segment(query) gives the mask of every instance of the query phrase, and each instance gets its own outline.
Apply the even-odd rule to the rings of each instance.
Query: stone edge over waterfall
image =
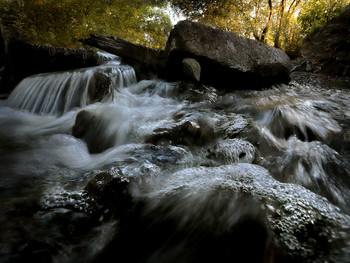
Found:
[[[26,43],[17,39],[8,37],[5,33],[4,27],[0,23],[0,93],[10,93],[21,80],[31,75],[48,72],[63,71],[87,67],[91,67],[103,64],[107,60],[97,53],[97,51],[80,48],[64,48],[47,45],[43,45]]]

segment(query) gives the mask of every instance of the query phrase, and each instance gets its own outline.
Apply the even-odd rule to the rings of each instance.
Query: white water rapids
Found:
[[[179,229],[193,233],[187,227],[188,223],[195,232],[215,224],[214,236],[225,233],[245,215],[260,218],[259,205],[241,199],[235,195],[231,201],[226,192],[219,194],[208,189],[214,185],[219,188],[228,186],[231,180],[240,180],[245,193],[251,191],[243,185],[254,181],[254,186],[266,189],[272,185],[277,189],[297,185],[299,194],[290,196],[302,201],[302,193],[321,200],[334,211],[346,217],[350,212],[350,94],[349,90],[323,89],[313,85],[293,83],[286,85],[274,86],[262,91],[244,91],[222,94],[211,88],[201,90],[185,89],[178,83],[169,83],[159,80],[136,81],[134,69],[116,62],[110,62],[99,67],[31,76],[23,80],[5,101],[0,101],[0,261],[9,262],[23,261],[29,251],[40,251],[40,259],[56,262],[92,261],[113,238],[118,228],[118,221],[108,221],[92,226],[90,234],[74,232],[79,239],[65,240],[67,229],[82,215],[58,206],[65,196],[80,196],[87,183],[97,174],[117,167],[125,176],[145,181],[145,185],[134,187],[130,190],[135,200],[149,200],[149,211],[159,211],[164,195],[172,206],[165,212],[180,218]],[[194,255],[184,253],[178,260],[168,261],[163,257],[176,257],[190,243],[191,234],[181,243],[171,246],[172,250],[159,249],[143,262],[198,262],[189,260]],[[72,213],[73,220],[65,223],[63,214]],[[222,205],[207,201],[213,198],[224,201]],[[175,194],[180,189],[185,194],[180,197]],[[347,258],[348,249],[339,258]],[[234,244],[239,247],[240,240],[233,240]],[[63,217],[62,222],[56,218],[58,214]],[[252,235],[248,226],[242,227]],[[70,202],[76,205],[74,197]],[[204,210],[210,214],[201,215]],[[244,239],[242,232],[239,237]]]

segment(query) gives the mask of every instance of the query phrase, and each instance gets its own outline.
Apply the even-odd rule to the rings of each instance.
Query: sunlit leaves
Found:
[[[146,1],[138,0],[102,0],[100,1],[92,0],[0,0],[0,10],[2,22],[13,30],[17,31],[26,41],[41,43],[47,43],[62,46],[74,46],[79,45],[78,39],[87,37],[90,33],[94,33],[119,36],[133,42],[145,44],[155,47],[161,47],[165,44],[167,36],[171,28],[170,20],[160,7],[164,5],[164,1],[150,0]],[[155,19],[150,21],[150,16]]]
[[[202,0],[173,0],[172,3],[177,10],[182,12],[190,19],[208,24],[224,30],[232,31],[242,36],[252,38],[284,49],[291,52],[295,52],[302,39],[303,33],[308,33],[328,22],[332,18],[338,15],[345,5],[349,4],[350,0],[313,0],[309,1],[303,0],[224,0],[220,1]]]
[[[29,42],[48,43],[60,46],[74,46],[79,45],[79,39],[88,37],[90,33],[118,36],[133,42],[150,46],[162,48],[171,29],[171,23],[165,7],[170,3],[174,9],[192,20],[202,22],[221,29],[234,32],[241,36],[255,39],[271,45],[277,46],[289,51],[296,50],[303,36],[315,31],[341,12],[345,5],[349,4],[350,0],[220,0],[81,0],[0,0],[0,18],[3,23],[18,33]]]
[[[346,5],[350,4],[350,0],[312,0],[308,1],[304,1],[301,5],[300,11],[298,17],[299,22],[304,34],[308,34],[316,31],[329,22],[333,18],[339,15],[343,9]]]

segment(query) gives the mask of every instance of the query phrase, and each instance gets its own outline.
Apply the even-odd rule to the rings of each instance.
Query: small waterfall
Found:
[[[115,61],[98,67],[82,69],[74,71],[42,74],[31,76],[22,80],[11,94],[6,102],[6,106],[40,114],[59,115],[67,112],[76,107],[83,107],[97,101],[101,101],[107,94],[112,94],[113,89],[123,88],[136,83],[136,76],[133,68],[121,64]]]

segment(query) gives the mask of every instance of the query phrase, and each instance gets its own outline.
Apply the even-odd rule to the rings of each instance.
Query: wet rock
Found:
[[[208,86],[203,85],[197,82],[186,81],[182,81],[178,83],[179,87],[179,90],[177,95],[180,99],[185,100],[187,100],[193,102],[202,102],[207,101],[205,102],[213,103],[217,100],[218,96],[217,91],[215,88]]]
[[[333,88],[336,89],[349,89],[350,87],[350,78],[348,77],[343,77],[327,75],[317,73],[303,72],[295,71],[291,73],[291,78],[293,82],[303,85],[307,84],[308,85],[312,85],[316,87],[321,87],[325,89]]]
[[[0,261],[5,262],[55,262],[54,258],[60,253],[72,253],[68,250],[64,250],[64,246],[76,249],[78,247],[83,244],[80,242],[92,232],[94,227],[99,223],[98,218],[92,216],[86,211],[73,207],[71,197],[82,200],[83,196],[77,197],[77,193],[62,193],[62,199],[56,203],[52,197],[42,196],[42,204],[31,205],[28,197],[23,200],[17,200],[17,202],[7,204],[7,209],[11,210],[9,215],[10,221],[2,224],[0,243]],[[52,200],[43,200],[47,198]],[[6,244],[4,247],[3,242]]]
[[[323,198],[298,185],[281,183],[273,179],[264,168],[249,164],[238,164],[213,168],[200,167],[187,169],[171,174],[167,177],[154,178],[141,185],[133,184],[131,192],[141,207],[135,209],[142,209],[121,222],[122,231],[126,231],[121,237],[132,236],[131,240],[117,238],[110,246],[111,251],[115,251],[123,241],[126,248],[138,238],[145,240],[151,235],[156,237],[157,242],[150,244],[144,242],[135,245],[141,248],[139,253],[147,259],[180,258],[187,262],[192,258],[201,260],[204,254],[210,259],[215,253],[220,259],[222,249],[229,248],[234,250],[234,254],[227,254],[228,258],[235,259],[235,255],[243,255],[234,249],[236,243],[241,241],[243,254],[248,256],[246,246],[250,247],[250,240],[255,251],[262,254],[267,245],[271,251],[275,242],[282,255],[278,256],[277,262],[332,262],[341,262],[348,256],[349,246],[346,242],[350,236],[350,217],[341,213],[339,209]],[[247,194],[250,200],[241,207],[239,199]],[[214,240],[223,246],[210,245],[209,240]],[[273,233],[271,237],[274,241],[269,241],[270,231]],[[235,234],[241,237],[235,241]],[[237,233],[238,229],[242,230],[242,234]],[[186,254],[182,257],[184,250]]]
[[[213,139],[210,134],[214,129],[204,121],[206,120],[193,120],[185,120],[174,126],[170,128],[159,128],[154,130],[153,134],[146,139],[146,142],[149,143],[165,145],[171,144],[172,145],[202,145]]]
[[[100,210],[108,211],[108,213],[112,213],[114,216],[123,214],[131,207],[132,203],[131,198],[127,192],[127,187],[131,179],[125,176],[119,168],[112,168],[107,171],[99,173],[92,179],[88,183],[85,188],[90,198],[94,198],[96,207]]]
[[[78,113],[75,123],[72,129],[72,135],[76,137],[84,140],[87,144],[90,153],[99,153],[113,146],[115,139],[115,134],[111,134],[110,133],[108,137],[104,132],[106,128],[103,117],[100,113],[92,111],[87,110],[83,110]]]
[[[243,134],[246,135],[250,129],[251,125],[251,121],[247,118],[242,115],[233,113],[231,113],[226,115],[216,114],[215,116],[216,120],[215,125],[215,133],[224,138],[225,139],[233,139]],[[220,106],[221,102],[221,101],[217,102]]]
[[[246,162],[247,163],[252,163],[254,160],[256,151],[254,146],[250,143],[241,139],[228,139],[220,141],[209,148],[207,157],[211,159],[216,161],[221,164],[229,164],[241,162],[242,163]]]
[[[86,192],[82,190],[78,191],[68,192],[65,191],[57,193],[49,194],[42,198],[41,203],[41,208],[48,211],[52,209],[67,209],[72,210],[78,212],[89,212],[93,209],[91,200],[89,198]]]
[[[341,155],[349,157],[350,155],[350,132],[349,125],[350,123],[349,123],[345,125],[349,127],[343,127],[343,131],[342,133],[332,137],[328,142],[329,145],[334,149]]]
[[[187,263],[214,262],[269,262],[273,261],[278,253],[273,242],[272,233],[267,227],[264,221],[264,213],[259,204],[249,195],[229,192],[224,189],[217,189],[197,196],[190,200],[191,193],[186,191],[179,191],[161,199],[161,204],[157,200],[155,204],[140,201],[135,207],[120,223],[120,234],[107,247],[94,262],[112,262],[113,255],[118,251],[118,256],[122,261],[137,262],[168,262],[172,263],[179,262]],[[139,253],[132,253],[136,249]]]
[[[155,144],[182,144],[187,145],[191,143],[193,139],[198,139],[200,136],[200,127],[198,123],[194,121],[186,121],[185,123],[175,126],[172,128],[160,128],[155,130],[153,135],[147,140],[145,141],[150,142],[151,142]]]
[[[94,74],[95,83],[94,90],[94,94],[92,100],[95,101],[102,101],[103,98],[111,92],[111,88],[112,82],[111,78],[105,74],[102,73],[102,72],[98,72]]]
[[[108,191],[108,186],[109,188],[111,184],[121,184],[121,185],[125,183],[125,186],[128,182],[128,179],[124,177],[122,171],[118,168],[112,168],[107,171],[103,172],[102,172],[98,174],[88,182],[84,189],[85,189],[90,197],[94,197],[95,198],[104,194],[104,192]]]
[[[41,209],[45,210],[48,214],[57,210],[59,215],[74,213],[80,213],[86,220],[91,221],[91,225],[95,224],[97,219],[97,221],[106,220],[112,216],[117,217],[125,213],[132,205],[131,198],[127,191],[130,180],[134,180],[133,178],[125,176],[119,168],[114,167],[110,169],[96,174],[93,178],[89,180],[85,187],[81,191],[63,192],[59,192],[45,196],[41,202]],[[54,219],[57,213],[53,213]]]
[[[191,80],[195,80],[199,81],[200,80],[201,72],[201,67],[199,63],[194,59],[189,58],[185,58],[182,62],[182,67],[184,75],[188,77]]]

